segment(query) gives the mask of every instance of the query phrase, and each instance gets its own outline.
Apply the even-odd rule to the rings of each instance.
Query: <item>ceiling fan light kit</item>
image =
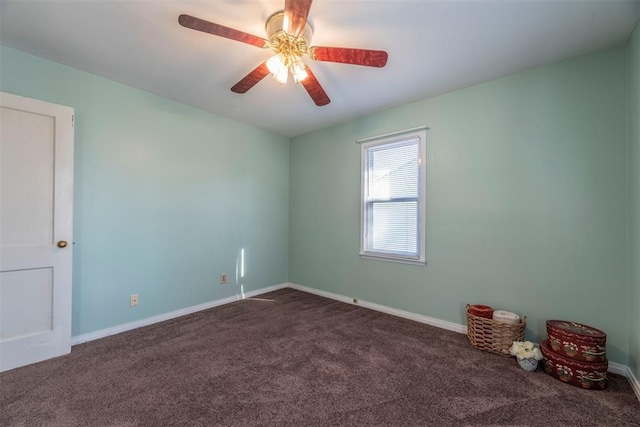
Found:
[[[264,49],[269,48],[273,50],[274,55],[261,64],[230,89],[237,93],[245,93],[270,73],[279,84],[287,84],[288,74],[292,75],[295,83],[301,83],[317,106],[330,104],[330,99],[310,69],[301,59],[305,55],[316,61],[334,62],[373,67],[385,67],[388,56],[386,51],[333,47],[308,46],[313,34],[313,29],[307,18],[313,0],[285,0],[285,9],[271,15],[264,26],[269,40],[185,14],[179,16],[178,22],[184,27],[253,45]]]
[[[285,17],[284,11],[279,11],[269,17],[265,26],[266,33],[269,38],[268,43],[269,47],[274,51],[275,55],[270,58],[266,61],[267,66],[272,75],[277,82],[286,85],[289,72],[293,76],[295,83],[299,83],[303,80],[308,77],[305,67],[301,57],[308,53],[308,44],[313,34],[313,29],[307,20],[302,35],[297,37],[291,35],[284,31]]]

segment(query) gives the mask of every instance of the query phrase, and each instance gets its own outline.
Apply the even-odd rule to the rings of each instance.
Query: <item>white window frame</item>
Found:
[[[368,259],[426,266],[426,136],[427,126],[415,128],[368,138],[356,141],[361,146],[361,161],[360,230],[360,250],[359,254],[362,259]],[[418,252],[417,256],[407,256],[371,250],[367,248],[367,221],[368,173],[366,169],[367,165],[367,149],[412,140],[418,138],[419,167],[418,190],[418,225],[417,230]]]

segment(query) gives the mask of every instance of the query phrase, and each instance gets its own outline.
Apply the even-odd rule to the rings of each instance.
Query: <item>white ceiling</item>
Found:
[[[309,17],[315,30],[311,45],[350,47],[387,50],[389,54],[387,66],[382,69],[316,61],[305,58],[331,99],[329,106],[317,107],[302,87],[291,82],[284,87],[267,77],[243,96],[232,92],[230,87],[270,56],[271,51],[184,28],[177,23],[178,14],[185,13],[263,37],[265,20],[274,12],[283,8],[285,0],[43,0],[0,0],[0,42],[4,45],[104,77],[288,137],[295,136],[371,113],[472,85],[532,67],[619,44],[627,40],[640,17],[640,1],[534,0],[488,1],[314,0]]]

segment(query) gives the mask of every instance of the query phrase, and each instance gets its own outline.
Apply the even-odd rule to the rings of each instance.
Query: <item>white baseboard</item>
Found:
[[[608,365],[608,371],[615,374],[621,375],[627,377],[628,375],[628,370],[629,368],[625,365],[620,364],[613,362],[609,362]]]
[[[357,303],[354,303],[354,298],[349,297],[292,283],[287,286],[294,289],[350,304],[357,305],[374,310],[426,324],[448,330],[464,334],[467,334],[467,326],[430,317],[389,307],[357,299]],[[621,375],[628,378],[635,393],[640,401],[640,384],[628,366],[609,361],[609,372]]]
[[[132,322],[111,327],[85,334],[74,336],[71,340],[71,346],[76,345],[102,338],[127,331],[157,323],[211,308],[280,289],[287,287],[289,284],[279,284],[252,291],[241,293],[225,298],[216,300],[201,304],[150,317]]]
[[[631,370],[631,369],[627,367],[628,374],[627,377],[629,380],[638,400],[640,401],[640,379],[637,378]]]
[[[610,372],[624,376],[628,379],[633,390],[635,394],[640,402],[640,381],[635,376],[631,369],[627,366],[613,362],[609,362],[609,372]]]
[[[285,283],[237,294],[233,296],[185,308],[155,316],[85,334],[72,337],[70,345],[76,345],[145,326],[226,304],[288,287],[294,289],[350,304],[356,305],[388,314],[459,333],[467,334],[467,326],[386,306],[357,299],[354,304],[354,298],[293,283]],[[640,382],[628,366],[609,361],[609,371],[627,377],[634,392],[640,401]]]
[[[631,369],[627,366],[623,365],[619,365],[619,366],[624,367],[625,373],[621,373],[620,375],[624,375],[628,379],[635,394],[639,401],[640,401],[640,380],[636,377]]]
[[[349,297],[296,284],[288,283],[289,287],[305,292],[347,303],[360,306],[366,308],[415,321],[448,330],[464,334],[467,334],[467,326],[422,315],[386,306],[357,299],[357,303],[354,303],[354,298]]]

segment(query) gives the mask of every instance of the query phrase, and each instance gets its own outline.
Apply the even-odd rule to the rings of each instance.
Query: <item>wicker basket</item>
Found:
[[[526,317],[523,317],[520,324],[512,324],[501,322],[491,319],[484,318],[473,315],[468,312],[469,305],[467,305],[467,316],[468,338],[472,346],[482,350],[507,356],[510,356],[509,349],[514,341],[524,341],[524,335],[526,327]]]

